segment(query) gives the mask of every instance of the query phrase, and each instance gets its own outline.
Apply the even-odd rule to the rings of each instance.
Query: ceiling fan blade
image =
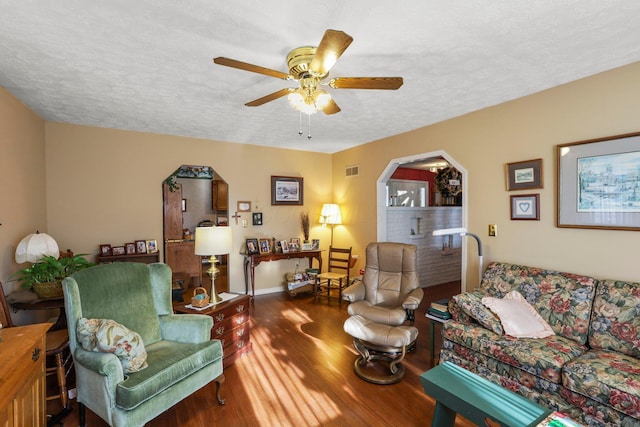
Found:
[[[320,76],[327,74],[339,58],[351,43],[354,39],[347,34],[341,31],[333,30],[328,29],[325,33],[317,49],[309,68],[313,72]]]
[[[399,88],[403,85],[403,77],[340,77],[329,80],[329,86],[335,89],[370,89],[391,90],[395,90]]]
[[[340,107],[337,105],[333,99],[330,99],[326,106],[322,110],[325,114],[329,115],[337,113],[341,111]]]
[[[289,93],[295,89],[285,88],[250,102],[249,102],[244,105],[249,106],[259,106],[289,94]]]
[[[255,65],[232,59],[224,57],[217,57],[212,60],[215,64],[221,65],[235,68],[252,72],[286,80],[291,79],[291,78],[288,74],[275,70]]]

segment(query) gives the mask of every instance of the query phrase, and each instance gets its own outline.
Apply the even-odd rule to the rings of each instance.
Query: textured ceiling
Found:
[[[306,2],[283,0],[229,1],[121,0],[87,1],[77,0],[0,0],[0,84],[46,120],[331,153],[414,129],[640,60],[639,0],[482,0],[469,1],[429,0],[391,2],[364,0],[350,1],[338,0]],[[306,140],[307,120],[303,122],[304,136],[298,136],[299,114],[282,98],[259,107],[244,107],[245,103],[285,87],[292,87],[291,82],[213,64],[212,57],[223,56],[286,72],[286,54],[296,46],[317,45],[326,29],[343,30],[355,39],[331,71],[331,76],[403,76],[405,84],[397,91],[363,90],[329,90],[343,112],[329,116],[318,114],[311,116],[312,140]]]

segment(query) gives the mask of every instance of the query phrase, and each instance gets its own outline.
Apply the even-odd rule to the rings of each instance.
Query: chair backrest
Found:
[[[0,283],[0,323],[3,328],[13,327],[14,326],[11,318],[2,283]]]
[[[350,246],[348,249],[344,248],[336,248],[330,245],[329,251],[328,268],[327,272],[341,273],[345,274],[347,277],[346,285],[349,283],[351,254],[352,254],[352,249]]]
[[[417,249],[415,245],[391,242],[375,242],[369,244],[366,249],[366,261],[363,281],[365,288],[365,299],[374,305],[379,305],[387,307],[399,307],[410,292],[419,287],[417,268]]]
[[[65,296],[65,305],[69,330],[75,332],[77,321],[81,318],[111,319],[140,334],[145,345],[149,345],[162,339],[159,316],[172,313],[171,302],[171,269],[164,264],[122,263],[111,263],[88,268],[75,273],[63,281],[63,288]],[[69,333],[72,350],[76,347],[76,333]]]

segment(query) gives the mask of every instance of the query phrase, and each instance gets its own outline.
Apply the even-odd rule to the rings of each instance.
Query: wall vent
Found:
[[[345,170],[345,174],[347,177],[352,176],[358,176],[359,174],[359,166],[357,165],[353,165],[351,166],[347,166]]]

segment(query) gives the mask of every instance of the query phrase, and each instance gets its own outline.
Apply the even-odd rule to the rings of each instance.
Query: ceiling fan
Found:
[[[402,86],[403,82],[402,77],[336,77],[326,81],[330,70],[354,39],[342,31],[327,29],[318,47],[310,46],[304,46],[293,49],[287,56],[288,73],[283,72],[224,57],[217,57],[213,60],[215,64],[231,67],[298,83],[298,87],[282,89],[247,103],[245,105],[250,107],[259,106],[287,95],[290,103],[298,110],[307,114],[312,114],[320,110],[327,114],[334,114],[342,111],[329,94],[320,86],[328,86],[334,89],[370,89],[395,90]]]

